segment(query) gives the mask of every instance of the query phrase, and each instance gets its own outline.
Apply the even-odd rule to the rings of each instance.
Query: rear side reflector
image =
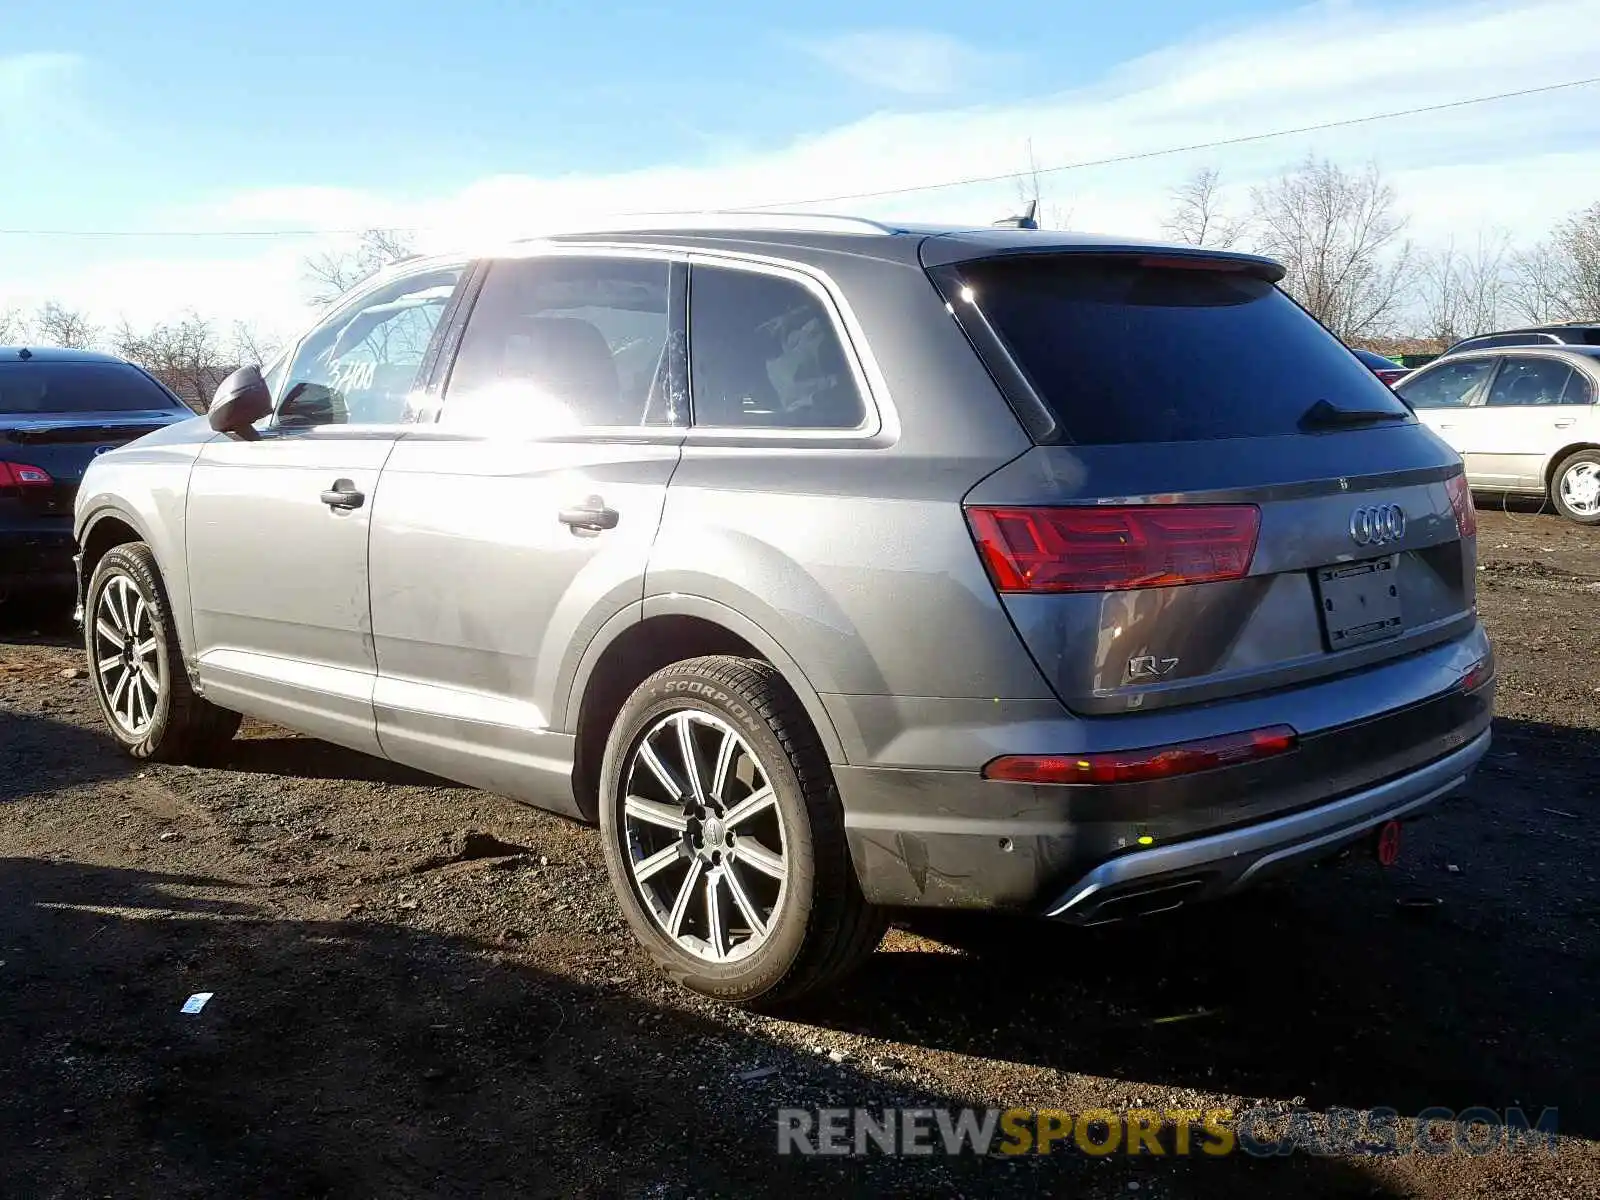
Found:
[[[0,488],[17,488],[22,489],[51,487],[54,481],[50,475],[41,468],[25,464],[8,462],[0,462]]]
[[[1446,487],[1454,513],[1459,534],[1463,538],[1476,536],[1478,530],[1475,507],[1470,488],[1464,473],[1451,477],[1446,483]]]
[[[1294,750],[1298,736],[1291,726],[1275,726],[1242,733],[1148,749],[1069,756],[1009,756],[992,760],[982,771],[984,778],[1001,781],[1040,784],[1102,784],[1143,782],[1190,774],[1267,758]]]
[[[1171,504],[1117,507],[968,507],[968,523],[996,588],[1004,593],[1113,591],[1237,579],[1248,574],[1259,531],[1260,509],[1252,505],[1176,506]]]

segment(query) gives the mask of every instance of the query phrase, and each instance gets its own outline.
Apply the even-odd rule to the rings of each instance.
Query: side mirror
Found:
[[[258,367],[248,366],[236,370],[224,380],[215,393],[207,412],[209,426],[215,431],[235,435],[246,440],[253,440],[259,436],[253,427],[255,422],[270,414],[272,410],[271,394]]]

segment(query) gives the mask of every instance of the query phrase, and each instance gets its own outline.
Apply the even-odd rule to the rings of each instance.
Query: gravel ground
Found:
[[[9,1196],[738,1196],[820,1190],[868,1194],[1052,1194],[1082,1196],[1600,1196],[1600,1101],[1591,1085],[1600,1056],[1600,871],[1591,848],[1600,796],[1600,535],[1528,510],[1482,515],[1480,599],[1502,662],[1496,749],[1467,792],[1409,831],[1402,863],[1388,872],[1355,855],[1272,890],[1167,920],[1085,933],[1021,922],[917,919],[898,927],[851,985],[783,1021],[714,1008],[662,982],[632,942],[607,887],[598,836],[587,828],[265,726],[249,725],[218,768],[137,767],[103,738],[69,627],[14,608],[0,621],[0,1193]],[[775,1155],[777,1108],[814,1105],[1253,1109],[1320,1114],[1332,1108],[1560,1109],[1557,1151],[1432,1155],[1094,1157],[1063,1149],[1047,1157],[804,1159]],[[215,995],[198,1017],[177,1011],[197,991]]]

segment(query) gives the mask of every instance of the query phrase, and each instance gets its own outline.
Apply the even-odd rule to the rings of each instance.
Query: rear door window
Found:
[[[1064,440],[1080,444],[1171,442],[1278,436],[1300,432],[1302,417],[1322,399],[1340,409],[1378,412],[1409,421],[1409,410],[1350,351],[1271,283],[1243,271],[1152,265],[1130,257],[1060,255],[988,259],[940,269],[935,275],[958,314],[974,305],[1055,419]]]
[[[689,323],[693,416],[695,426],[808,430],[854,430],[862,425],[867,414],[864,401],[835,323],[820,297],[799,280],[764,272],[697,265],[692,267]]]
[[[1497,360],[1492,357],[1460,361],[1448,361],[1401,381],[1395,390],[1416,409],[1458,408],[1467,407],[1491,375]]]
[[[1571,366],[1559,359],[1514,357],[1506,360],[1491,389],[1487,401],[1489,407],[1540,407],[1560,405],[1573,375]]]
[[[83,362],[33,361],[0,364],[0,414],[19,415],[171,410],[182,407],[168,392],[137,367],[117,362]]]

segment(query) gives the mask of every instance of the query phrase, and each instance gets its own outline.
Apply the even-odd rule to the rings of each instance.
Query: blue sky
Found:
[[[1106,67],[1184,37],[1202,23],[1237,22],[1287,6],[1254,0],[1202,5],[1168,1],[1128,6],[1015,0],[999,22],[989,4],[896,2],[871,7],[826,0],[760,15],[756,5],[721,2],[643,4],[285,0],[263,9],[208,0],[102,1],[7,0],[4,46],[61,59],[36,64],[39,92],[62,107],[32,114],[37,123],[27,159],[32,186],[0,192],[4,224],[146,226],[167,213],[179,187],[190,200],[256,187],[333,185],[417,196],[484,174],[618,171],[649,164],[713,162],[888,109],[906,112],[937,104],[1003,103],[1092,83]]]
[[[1019,169],[1031,150],[1042,165],[1155,148],[1600,74],[1600,0],[1363,0],[1080,3],[818,2],[780,8],[705,2],[669,6],[545,1],[285,0],[262,8],[186,0],[6,0],[0,83],[0,229],[225,230],[417,225],[425,245],[486,233],[528,233],[583,213],[751,203]],[[1331,134],[1047,178],[1047,203],[1074,226],[1154,233],[1169,189],[1197,166],[1218,166],[1241,204],[1248,188],[1308,152],[1379,163],[1395,179],[1423,241],[1493,226],[1530,238],[1560,214],[1600,198],[1600,87]],[[298,261],[328,239],[0,237],[0,310],[57,294],[105,319],[151,320],[183,308],[289,326],[299,318]],[[993,219],[1015,199],[1004,183],[843,206],[929,219]]]

